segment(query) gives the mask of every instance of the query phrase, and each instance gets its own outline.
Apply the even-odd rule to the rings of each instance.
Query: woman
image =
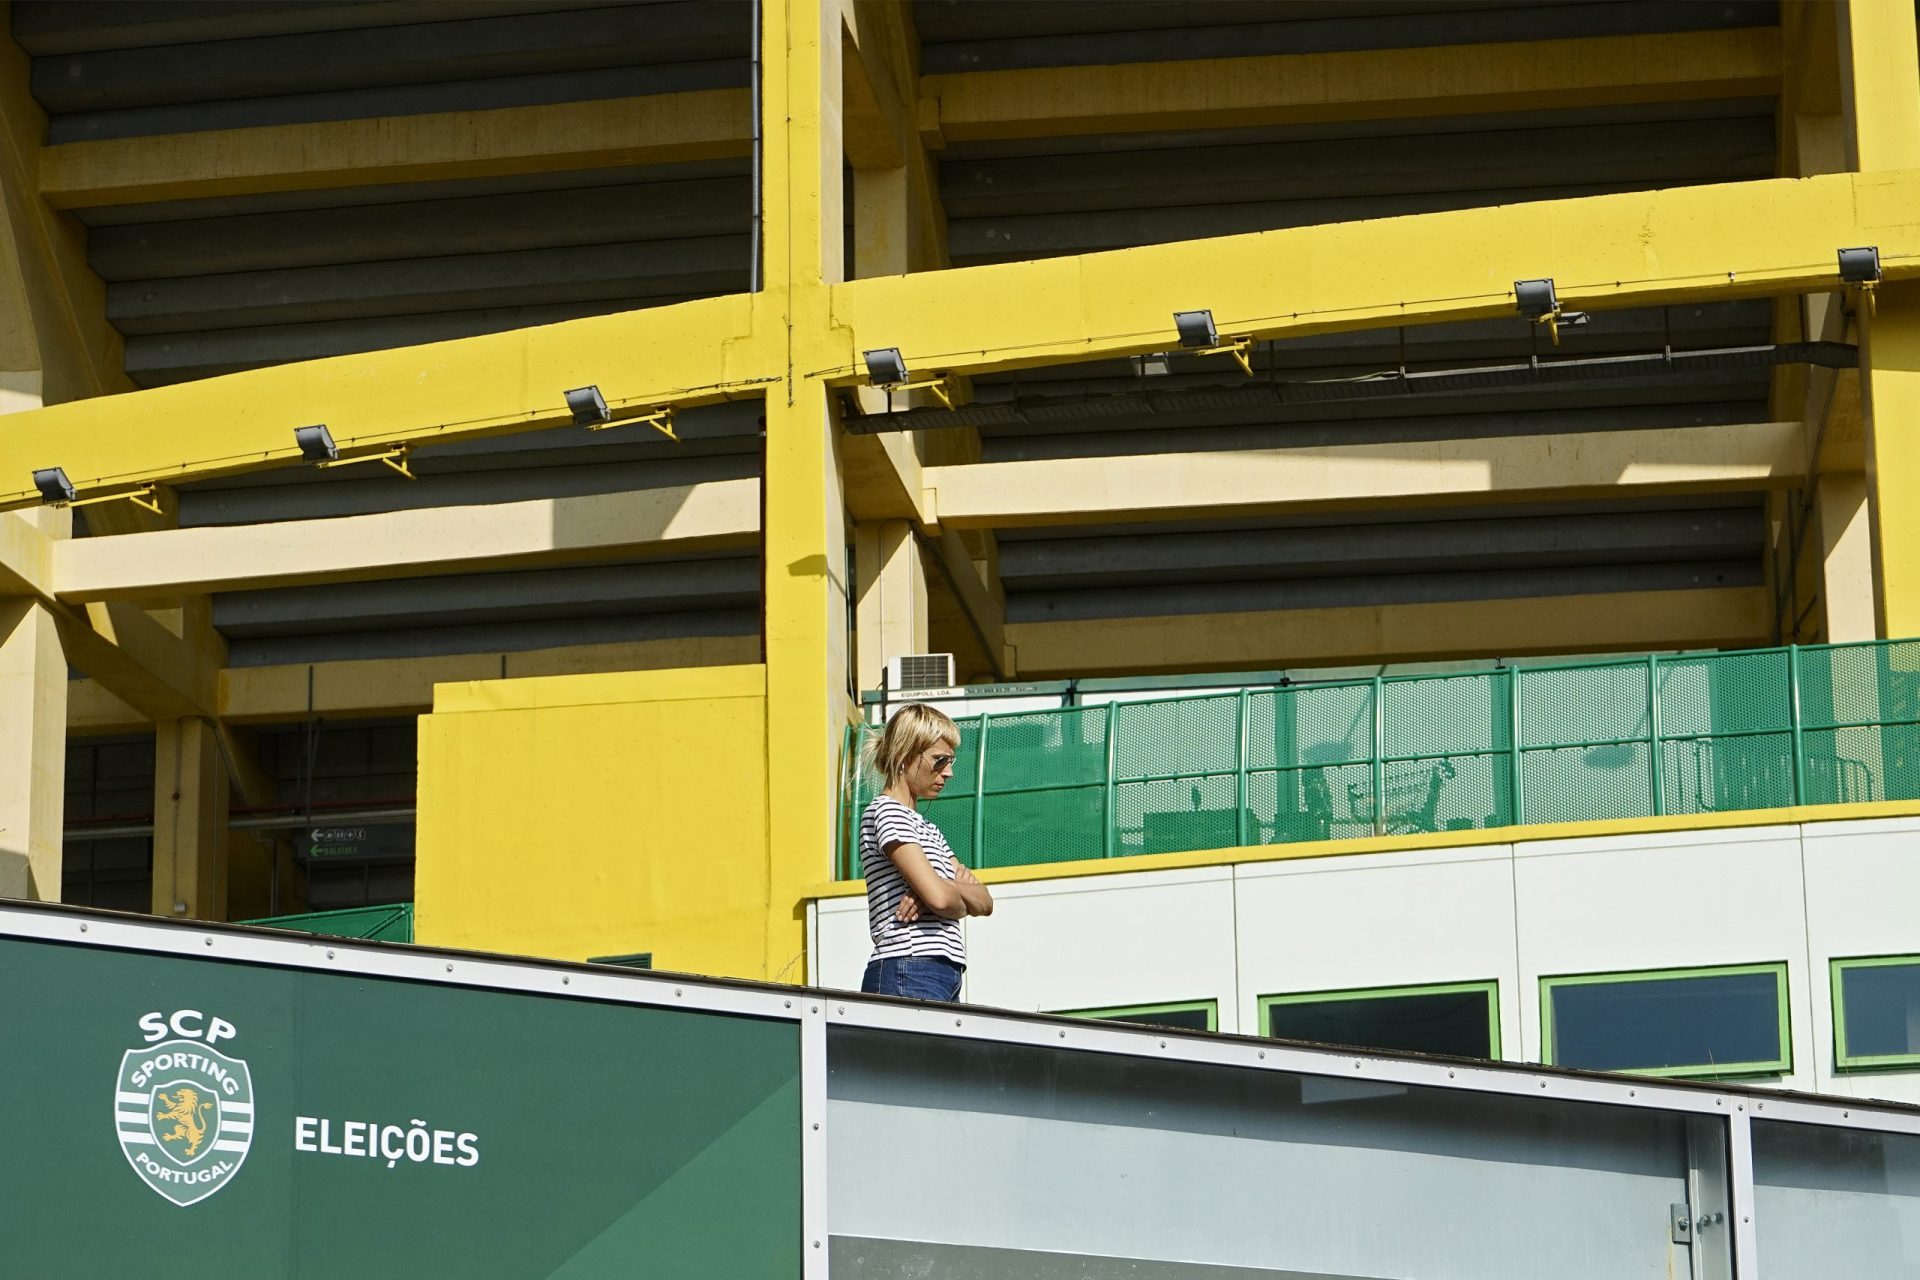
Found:
[[[937,797],[951,776],[959,742],[958,728],[943,712],[919,703],[901,707],[869,749],[869,763],[886,784],[863,811],[860,829],[861,866],[866,879],[870,929],[875,951],[862,979],[862,992],[955,1002],[966,963],[960,918],[992,914],[992,897],[967,868],[959,864],[938,827],[917,812],[918,801]]]

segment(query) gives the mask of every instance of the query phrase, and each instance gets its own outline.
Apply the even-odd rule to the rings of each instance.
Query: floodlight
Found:
[[[1188,348],[1211,348],[1219,345],[1219,336],[1210,309],[1174,312],[1174,322],[1182,346]]]
[[[863,354],[871,383],[880,387],[900,384],[908,381],[908,371],[899,348],[866,350]]]
[[[1523,316],[1538,321],[1557,312],[1559,308],[1554,282],[1552,278],[1515,281],[1514,287],[1517,309]]]
[[[316,463],[338,459],[337,447],[324,423],[295,428],[294,435],[303,460]]]
[[[1838,249],[1838,266],[1841,279],[1846,283],[1859,285],[1878,283],[1882,277],[1878,246]]]
[[[71,503],[77,499],[77,492],[69,480],[62,467],[33,470],[33,481],[43,500],[50,503]]]
[[[571,413],[573,425],[590,426],[610,422],[612,412],[596,384],[583,387],[564,392],[565,401]]]

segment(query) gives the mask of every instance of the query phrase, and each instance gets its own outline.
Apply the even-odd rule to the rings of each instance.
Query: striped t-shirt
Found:
[[[889,796],[876,796],[863,811],[860,830],[861,865],[866,880],[870,930],[875,959],[910,956],[943,958],[965,967],[965,952],[960,923],[924,911],[919,919],[908,924],[896,920],[895,913],[909,886],[886,850],[901,843],[919,844],[936,874],[947,880],[956,880],[957,861],[939,828],[911,807]]]

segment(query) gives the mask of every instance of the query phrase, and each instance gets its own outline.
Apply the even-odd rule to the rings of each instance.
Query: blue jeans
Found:
[[[866,967],[861,984],[862,993],[891,995],[930,1001],[957,1002],[963,971],[961,967],[943,958],[909,956],[872,959]]]

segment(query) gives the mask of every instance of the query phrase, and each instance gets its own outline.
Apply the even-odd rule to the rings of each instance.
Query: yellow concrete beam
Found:
[[[750,151],[750,92],[745,88],[690,91],[616,99],[377,118],[279,125],[62,144],[44,150],[38,190],[51,206],[68,209],[175,200],[697,161],[744,156]]]
[[[1280,449],[1057,459],[927,468],[925,475],[940,528],[1022,527],[1205,517],[1219,518],[1486,501],[1572,500],[1673,492],[1721,492],[1787,486],[1806,474],[1802,423],[1786,422],[1703,427]]]
[[[51,538],[34,524],[29,512],[0,513],[0,596],[29,596],[43,602],[53,599]]]
[[[1022,678],[1148,674],[1559,654],[1762,645],[1771,639],[1772,603],[1764,587],[1739,587],[1439,603],[1184,615],[1008,624],[1008,638],[1018,649]]]
[[[923,467],[911,436],[901,432],[844,435],[841,440],[841,456],[848,512],[856,520],[905,519],[925,524]]]
[[[1388,119],[1771,95],[1780,88],[1781,58],[1778,28],[1761,28],[1403,49],[1390,49],[951,74],[923,78],[921,96],[937,102],[938,132],[951,142],[1154,131],[1252,127],[1345,120]]]
[[[936,534],[925,541],[937,571],[937,579],[957,603],[995,678],[1010,680],[1017,672],[1017,656],[1008,643],[1003,604],[989,583],[984,580],[957,532]]]
[[[206,527],[60,542],[52,551],[54,590],[67,601],[162,598],[180,594],[534,567],[656,552],[685,552],[753,545],[759,528],[760,482],[753,478],[618,493],[467,506],[418,508],[377,514],[254,525]]]
[[[565,389],[598,384],[617,417],[655,405],[707,403],[760,392],[775,356],[753,341],[753,296],[734,295],[465,339],[285,365],[9,415],[0,438],[0,510],[38,503],[29,475],[36,468],[61,466],[84,495],[297,462],[294,428],[324,422],[342,451],[364,454],[399,445],[444,442],[566,424]]]
[[[82,607],[59,605],[52,609],[69,664],[100,682],[129,705],[154,720],[213,715],[216,707],[218,665],[192,644],[175,635],[148,614],[125,602],[105,602]]]
[[[852,281],[833,288],[832,319],[844,348],[835,361],[806,368],[808,374],[854,383],[864,375],[860,349],[897,345],[914,374],[987,371],[1142,354],[1174,346],[1173,311],[1211,308],[1221,334],[1277,338],[1514,315],[1513,281],[1550,275],[1566,310],[1586,310],[1725,300],[1834,288],[1837,248],[1878,244],[1888,279],[1920,278],[1920,169],[1645,191],[1288,229],[1057,258]]]
[[[309,714],[333,718],[416,715],[433,707],[433,686],[470,681],[519,679],[526,677],[722,666],[754,662],[761,644],[757,635],[677,638],[574,646],[524,651],[227,668],[220,675],[220,702],[224,721],[239,724],[262,724],[304,720]],[[98,731],[114,726],[110,708],[88,697]]]

